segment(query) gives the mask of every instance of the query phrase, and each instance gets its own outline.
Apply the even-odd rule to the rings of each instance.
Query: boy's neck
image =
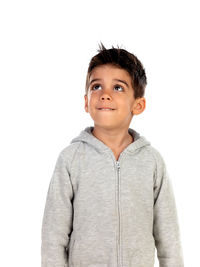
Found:
[[[131,143],[134,141],[132,135],[129,134],[128,129],[107,129],[96,126],[94,126],[94,128],[92,132],[93,135],[114,151],[121,150],[121,151]]]

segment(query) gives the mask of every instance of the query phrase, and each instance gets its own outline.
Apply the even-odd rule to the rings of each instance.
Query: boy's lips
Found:
[[[96,109],[103,111],[111,111],[116,110],[114,108],[110,107],[99,107]]]

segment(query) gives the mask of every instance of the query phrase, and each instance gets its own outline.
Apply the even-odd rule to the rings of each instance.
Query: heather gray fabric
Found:
[[[117,162],[111,149],[91,133],[93,126],[85,128],[71,143],[60,152],[50,183],[47,196],[42,225],[42,234],[41,257],[42,267],[153,267],[156,253],[161,267],[184,267],[176,205],[172,187],[167,171],[165,163],[160,153],[141,135],[129,127],[129,132],[134,137],[134,141],[124,149]]]

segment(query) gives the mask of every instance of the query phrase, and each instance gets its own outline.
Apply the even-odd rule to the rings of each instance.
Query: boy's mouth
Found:
[[[105,111],[110,111],[115,110],[115,109],[108,107],[103,107],[99,108],[96,109],[100,110]]]
[[[102,108],[98,109],[98,110],[105,111],[113,111],[115,109],[102,109],[104,108],[100,109]]]

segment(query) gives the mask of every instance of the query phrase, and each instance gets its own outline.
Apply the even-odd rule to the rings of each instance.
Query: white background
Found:
[[[199,266],[199,245],[200,229],[199,206],[200,202],[199,147],[199,116],[200,112],[199,103],[199,62],[200,58],[199,47],[199,14],[198,1],[102,1],[89,0],[79,1],[65,1],[23,0],[13,1],[7,0],[0,3],[0,111],[1,120],[0,157],[1,162],[0,193],[0,248],[1,254],[0,265],[6,267],[10,266],[31,267],[40,266],[41,225],[47,191],[58,154],[76,136],[87,126],[94,125],[90,115],[84,111],[84,90],[86,73],[89,61],[97,52],[99,42],[102,41],[106,48],[118,45],[135,54],[145,66],[148,82],[145,95],[147,103],[145,112],[133,118],[130,126],[143,135],[158,149],[165,159],[175,192],[180,226],[185,266],[192,267]]]

